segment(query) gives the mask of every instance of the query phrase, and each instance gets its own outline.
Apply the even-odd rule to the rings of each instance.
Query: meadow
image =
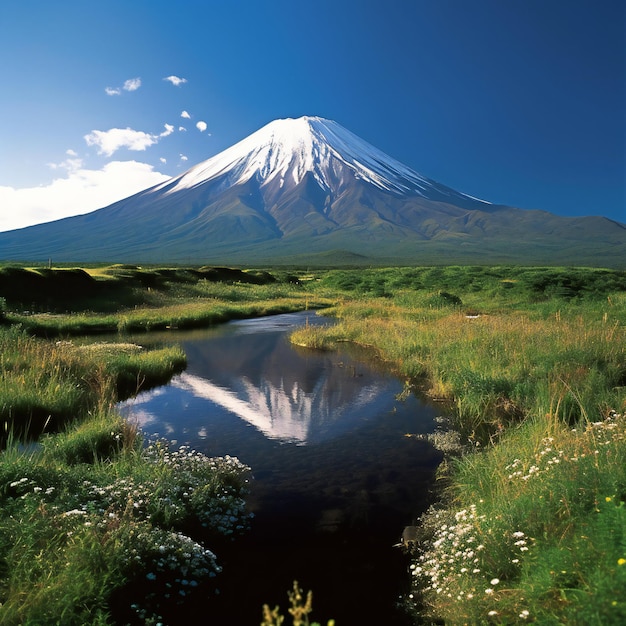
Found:
[[[209,459],[188,449],[174,450],[164,442],[148,442],[111,410],[115,400],[142,387],[161,382],[184,366],[184,354],[170,347],[146,351],[125,341],[125,332],[204,326],[236,318],[321,307],[338,321],[334,326],[302,328],[291,336],[294,343],[328,351],[346,340],[364,346],[406,381],[407,390],[437,398],[449,420],[428,438],[447,452],[435,488],[439,503],[420,519],[420,542],[411,548],[411,592],[405,606],[418,623],[465,623],[618,624],[626,622],[626,440],[626,272],[602,269],[463,266],[266,272],[219,268],[169,269],[110,266],[83,269],[0,267],[2,369],[0,396],[5,445],[0,461],[0,540],[4,557],[0,569],[1,623],[154,623],[173,614],[177,600],[198,592],[209,598],[219,585],[219,544],[246,530],[245,494],[248,469],[233,459]],[[36,421],[39,445],[23,447],[19,437]],[[115,342],[82,342],[79,335],[118,332]],[[263,623],[280,623],[278,612],[266,609]],[[128,602],[129,597],[146,599],[143,603]]]
[[[413,591],[406,603],[418,620],[458,624],[620,624],[626,622],[626,415],[626,274],[592,269],[450,267],[395,269],[359,273],[331,272],[320,280],[328,288],[340,285],[345,297],[332,311],[340,323],[328,329],[305,329],[295,332],[293,341],[331,350],[337,342],[352,341],[368,346],[419,390],[443,401],[452,416],[444,429],[428,437],[448,453],[440,469],[439,503],[420,519],[420,541],[411,547]]]

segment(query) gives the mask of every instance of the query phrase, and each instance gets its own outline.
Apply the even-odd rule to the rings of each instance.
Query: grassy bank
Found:
[[[408,604],[419,618],[443,619],[450,624],[537,622],[543,624],[620,624],[626,621],[626,604],[622,596],[626,583],[626,325],[626,297],[624,274],[591,270],[513,270],[505,268],[420,268],[416,269],[329,273],[321,282],[341,288],[345,300],[332,311],[340,323],[328,329],[310,328],[294,332],[293,342],[331,350],[338,342],[353,341],[370,347],[385,361],[432,396],[449,401],[455,427],[463,433],[466,447],[442,467],[442,505],[422,519],[422,536],[412,562],[414,590]]]
[[[191,593],[201,593],[208,603],[217,590],[214,579],[220,570],[214,550],[245,528],[247,521],[243,499],[249,469],[232,458],[211,459],[185,448],[170,451],[164,442],[154,442],[145,448],[138,433],[119,418],[102,411],[61,434],[44,437],[37,452],[25,453],[12,443],[0,456],[0,546],[1,561],[0,598],[0,623],[5,624],[68,624],[153,623],[172,620],[178,605]]]
[[[129,268],[125,265],[85,270],[47,270],[53,274],[45,274],[44,270],[17,268],[0,269],[0,295],[5,301],[5,323],[18,325],[31,334],[49,338],[112,333],[130,333],[162,330],[202,328],[230,320],[296,311],[328,305],[329,299],[305,291],[291,274],[275,276],[266,272],[246,272],[221,268],[206,268],[202,270]],[[41,287],[40,283],[48,285],[39,291],[24,293],[24,287],[2,289],[3,273],[5,282],[11,279],[11,286],[16,281]],[[50,293],[56,285],[60,289],[55,298]],[[71,289],[65,285],[71,282]]]
[[[144,442],[143,435],[112,412],[112,405],[121,398],[167,380],[186,365],[183,350],[173,347],[147,350],[124,340],[124,332],[201,327],[233,319],[299,310],[322,303],[285,277],[281,281],[265,272],[246,272],[224,268],[184,269],[146,269],[124,266],[88,269],[0,268],[0,411],[3,450],[0,454],[0,623],[5,624],[70,624],[153,623],[175,621],[180,604],[195,593],[209,602],[217,591],[219,548],[247,526],[244,497],[249,469],[230,457],[211,459],[186,448],[170,450],[166,441]],[[68,339],[73,336],[117,331],[117,341],[85,343]],[[38,445],[23,448],[20,441],[38,438]]]
[[[175,373],[183,370],[187,359],[180,348],[171,347],[147,351],[134,344],[124,343],[101,343],[79,346],[67,341],[53,342],[35,338],[18,328],[0,328],[0,422],[4,439],[9,436],[35,436],[45,430],[54,431],[66,422],[83,417],[139,390],[165,382]]]

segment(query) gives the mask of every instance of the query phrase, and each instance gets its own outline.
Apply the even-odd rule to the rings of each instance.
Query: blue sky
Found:
[[[330,118],[424,175],[475,197],[522,208],[539,208],[563,215],[603,215],[626,223],[626,49],[625,45],[626,3],[619,0],[103,0],[4,0],[0,5],[0,56],[3,86],[0,101],[0,231],[96,209],[156,183],[214,155],[274,119],[314,115]]]

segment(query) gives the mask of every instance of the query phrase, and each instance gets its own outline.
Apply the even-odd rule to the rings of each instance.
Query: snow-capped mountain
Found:
[[[348,263],[570,263],[612,266],[626,264],[626,226],[602,217],[564,218],[543,211],[513,209],[474,198],[426,178],[330,120],[315,117],[275,120],[231,147],[170,180],[91,213],[0,234],[0,259],[39,260],[216,264],[301,263],[341,264]]]
[[[263,188],[273,184],[285,192],[299,184],[310,174],[322,190],[331,193],[346,185],[348,175],[371,184],[381,190],[403,195],[414,194],[427,199],[468,204],[473,208],[490,204],[455,191],[422,176],[355,135],[335,122],[318,117],[306,117],[275,120],[218,155],[194,167],[175,179],[173,184],[169,181],[158,187],[167,187],[166,193],[172,193],[204,184],[221,177],[223,187],[243,184],[255,179]]]

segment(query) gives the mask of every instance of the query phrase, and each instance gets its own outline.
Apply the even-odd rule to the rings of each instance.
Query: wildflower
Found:
[[[485,591],[486,594],[490,595],[494,593],[494,589],[492,588],[487,588]]]
[[[491,611],[489,611],[488,616],[496,616],[498,614],[497,611],[493,610]]]
[[[500,581],[498,578],[493,578],[490,582],[491,585],[493,586],[497,585]]]
[[[519,615],[520,618],[523,619],[527,619],[529,615],[529,611],[527,610],[522,610]]]
[[[617,562],[618,566],[622,566],[626,564],[626,559],[624,558],[619,558]]]

